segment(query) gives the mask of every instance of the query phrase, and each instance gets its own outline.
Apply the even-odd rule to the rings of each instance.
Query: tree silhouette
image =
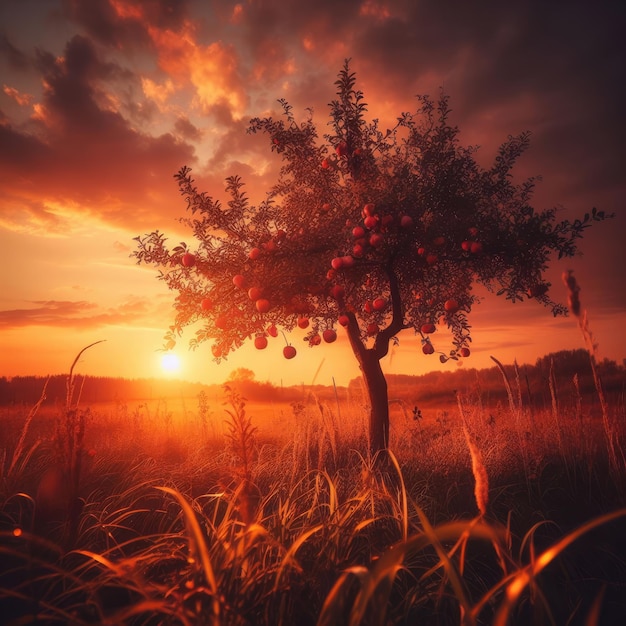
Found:
[[[239,176],[227,178],[228,206],[197,190],[186,166],[175,176],[191,216],[180,220],[189,227],[198,244],[192,250],[184,243],[169,249],[161,231],[137,238],[136,262],[154,265],[175,296],[176,317],[166,336],[165,349],[171,349],[187,324],[202,323],[189,343],[193,349],[210,340],[214,357],[218,362],[249,339],[263,350],[270,336],[299,327],[308,329],[305,339],[311,348],[336,339],[336,325],[344,326],[364,378],[370,401],[369,436],[373,454],[388,445],[389,425],[387,385],[380,363],[401,330],[412,329],[420,336],[424,355],[435,353],[433,337],[442,322],[453,334],[450,346],[437,346],[440,360],[467,358],[471,341],[468,317],[477,299],[471,288],[477,282],[512,301],[534,299],[549,307],[555,315],[566,313],[566,307],[551,301],[544,275],[552,253],[572,257],[585,227],[608,216],[594,209],[581,220],[558,222],[555,208],[538,212],[529,203],[536,179],[514,185],[510,170],[529,144],[529,133],[509,137],[500,148],[491,169],[480,168],[474,157],[477,148],[459,146],[457,128],[449,124],[448,98],[419,97],[417,113],[402,113],[393,129],[381,132],[377,120],[366,122],[364,98],[346,61],[336,80],[337,98],[330,105],[330,131],[321,140],[311,116],[298,124],[288,103],[281,99],[282,118],[251,119],[249,132],[268,134],[271,149],[283,158],[279,179],[258,207],[250,204]],[[283,355],[289,359],[296,355],[296,348],[287,344]]]

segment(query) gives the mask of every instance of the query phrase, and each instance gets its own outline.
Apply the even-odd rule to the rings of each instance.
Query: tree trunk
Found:
[[[388,447],[389,441],[389,415],[387,383],[380,364],[375,352],[369,350],[360,364],[368,394],[370,404],[369,427],[369,443],[372,456]]]

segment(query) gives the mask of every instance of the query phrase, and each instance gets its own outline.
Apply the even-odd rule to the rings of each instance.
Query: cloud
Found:
[[[143,320],[149,319],[154,310],[147,298],[136,298],[117,306],[104,310],[95,303],[86,301],[59,301],[53,300],[32,302],[34,306],[30,308],[17,309],[0,311],[0,327],[5,329],[38,326],[75,329],[96,328],[113,325],[131,325]]]

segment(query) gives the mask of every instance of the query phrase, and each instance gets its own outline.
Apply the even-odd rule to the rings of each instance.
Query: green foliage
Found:
[[[577,252],[577,241],[591,222],[608,217],[595,209],[581,220],[558,222],[556,209],[537,211],[529,204],[536,179],[514,184],[511,169],[529,145],[529,132],[506,139],[490,168],[482,169],[474,159],[476,148],[459,146],[457,127],[450,125],[448,97],[420,97],[416,113],[401,113],[394,128],[381,132],[377,120],[367,121],[365,101],[347,62],[336,80],[337,98],[330,103],[330,132],[320,137],[311,115],[299,123],[288,103],[281,100],[282,118],[251,119],[249,132],[267,134],[271,149],[282,157],[280,177],[257,207],[248,201],[241,178],[234,176],[226,180],[231,199],[225,206],[196,188],[187,166],[175,176],[191,216],[182,219],[197,242],[194,248],[185,243],[169,248],[165,237],[159,230],[137,239],[136,261],[159,268],[159,277],[176,293],[176,317],[166,336],[166,348],[172,348],[185,327],[199,322],[191,347],[209,340],[218,362],[252,336],[265,334],[270,323],[291,331],[303,316],[311,319],[306,341],[318,346],[321,331],[334,327],[340,314],[347,315],[349,332],[355,353],[371,348],[379,359],[387,353],[389,343],[402,329],[415,329],[425,344],[431,341],[421,327],[443,318],[453,334],[453,345],[440,357],[456,359],[471,340],[469,315],[477,300],[471,288],[476,281],[512,301],[534,298],[559,315],[566,308],[550,299],[543,275],[553,253],[565,258]],[[385,299],[381,308],[371,306],[376,297]],[[268,311],[256,305],[259,299],[267,300]],[[260,295],[249,296],[248,288],[260,289]],[[233,284],[234,276],[242,276],[239,286]],[[452,299],[456,306],[443,306]]]

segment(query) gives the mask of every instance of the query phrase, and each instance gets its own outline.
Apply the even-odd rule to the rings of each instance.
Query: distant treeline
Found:
[[[584,349],[549,354],[537,360],[535,365],[522,365],[517,368],[510,364],[504,366],[515,397],[520,393],[524,403],[531,402],[536,406],[547,406],[551,405],[550,377],[553,376],[555,392],[561,399],[574,398],[579,391],[582,397],[594,397],[595,391],[589,356]],[[484,370],[459,368],[451,372],[432,372],[421,376],[403,375],[387,375],[390,400],[402,400],[410,404],[456,402],[456,392],[478,395],[485,402],[507,401],[507,393],[501,371],[495,366]],[[112,378],[108,377],[76,376],[75,395],[80,389],[80,401],[83,406],[89,404],[170,398],[196,398],[203,391],[209,398],[224,397],[224,385],[207,385],[176,380]],[[260,402],[298,402],[312,395],[319,400],[326,401],[349,398],[353,401],[360,397],[366,399],[361,378],[352,379],[347,388],[317,385],[305,386],[277,387],[268,382],[255,381],[251,371],[245,370],[250,375],[227,382],[249,401]],[[67,376],[56,375],[48,378],[35,376],[0,377],[0,405],[33,404],[39,399],[47,379],[46,404],[64,406],[66,399]],[[626,367],[609,360],[604,360],[596,365],[606,394],[611,395],[623,394],[626,387]]]
[[[552,376],[554,390],[558,400],[573,403],[578,395],[590,402],[596,401],[597,397],[589,355],[584,349],[579,349],[548,354],[538,359],[534,365],[525,364],[517,367],[513,364],[503,365],[516,403],[520,394],[523,404],[531,403],[537,407],[549,407],[553,401],[549,382]],[[456,392],[478,396],[485,403],[508,402],[507,392],[502,373],[494,363],[494,367],[481,370],[460,368],[452,372],[432,372],[421,376],[401,375],[387,375],[390,399],[398,398],[411,403],[443,403],[456,402]],[[606,359],[596,364],[605,394],[612,399],[622,396],[626,390],[626,363],[619,365],[614,361]],[[358,378],[350,382],[351,391],[355,391],[362,386]]]

